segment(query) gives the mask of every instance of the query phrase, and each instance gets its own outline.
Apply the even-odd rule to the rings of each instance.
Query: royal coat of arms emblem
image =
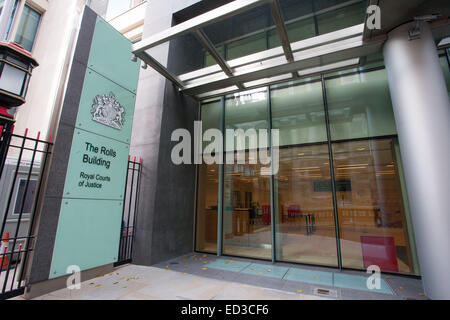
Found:
[[[122,129],[125,123],[125,110],[117,100],[113,92],[108,95],[97,95],[94,100],[91,110],[92,120],[115,129],[120,130]]]

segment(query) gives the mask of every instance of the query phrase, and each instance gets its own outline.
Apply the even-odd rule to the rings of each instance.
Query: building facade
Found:
[[[4,36],[4,41],[13,41],[21,45],[34,56],[41,66],[33,72],[33,78],[28,89],[27,103],[16,110],[16,133],[23,134],[28,127],[30,135],[36,135],[39,131],[45,138],[54,135],[59,119],[59,113],[66,88],[68,74],[70,69],[73,55],[74,46],[78,33],[84,6],[89,4],[101,16],[110,21],[120,31],[132,41],[140,40],[142,34],[141,30],[147,1],[97,1],[75,0],[63,1],[41,0],[5,0],[0,2],[0,8],[9,2],[12,6]]]
[[[133,244],[133,264],[152,265],[194,251],[222,255],[365,271],[371,265],[378,265],[383,272],[422,277],[427,296],[437,299],[449,298],[450,232],[450,173],[447,160],[450,156],[450,53],[448,48],[450,6],[446,1],[277,0],[202,0],[135,1],[91,0],[87,4],[133,43],[129,51],[142,60],[137,92],[130,153],[144,159]],[[39,129],[48,134],[56,132],[84,1],[72,1],[68,8],[59,1],[45,1],[38,7],[18,0],[17,10],[34,22],[28,31],[18,19],[13,19],[9,36],[31,50],[42,66],[35,72],[26,105],[17,112],[17,125]],[[174,164],[171,155],[178,141],[172,137],[175,130],[184,128],[193,138],[198,130],[194,121],[202,121],[202,135],[211,130],[278,130],[279,144],[268,135],[259,149],[238,143],[235,136],[224,136],[225,152],[205,148],[207,141],[200,145],[202,159],[234,160],[220,163]],[[279,165],[275,174],[265,174],[262,164],[251,162],[257,151],[267,151],[273,162],[275,155]],[[46,248],[48,235],[39,234],[37,245]],[[37,277],[29,285],[37,287],[46,281]],[[64,46],[53,46],[54,39],[63,39]],[[53,68],[51,80],[40,80]],[[243,165],[236,160],[243,153],[247,161]],[[46,27],[50,36],[39,38]],[[43,110],[36,108],[44,101],[48,104]],[[47,10],[44,15],[38,16],[39,8]],[[71,19],[59,15],[67,10]]]
[[[367,27],[369,1],[278,1],[285,26],[285,34],[280,33],[271,3],[263,2],[240,10],[226,6],[234,13],[224,17],[215,9],[228,1],[174,1],[162,8],[149,2],[142,41],[133,47],[134,52],[155,70],[142,70],[139,84],[132,150],[145,160],[134,254],[134,263],[150,265],[192,250],[231,256],[362,270],[375,263],[384,272],[422,276],[429,297],[449,297],[442,274],[450,262],[447,254],[433,248],[432,243],[448,243],[448,178],[449,171],[444,164],[449,153],[447,138],[449,130],[449,56],[444,44],[448,35],[448,6],[442,2],[416,4],[400,1],[394,9],[388,2],[380,4],[382,28],[372,30]],[[193,120],[202,120],[204,133],[207,129],[279,129],[279,172],[272,177],[263,175],[260,164],[209,164],[176,166],[169,160],[172,148],[171,133],[180,126],[194,134]],[[239,151],[244,151],[248,161],[252,150],[248,146],[239,148],[232,137],[225,137],[225,157],[236,157]],[[357,50],[351,50],[351,30],[359,26],[362,44]],[[393,14],[401,7],[410,9],[412,13],[404,16]],[[293,61],[286,53],[286,35],[293,52]],[[431,12],[441,12],[440,18],[422,17]],[[414,30],[421,30],[418,39],[412,36]],[[424,141],[426,136],[441,146]],[[332,41],[338,49],[325,46]],[[277,49],[282,61],[275,61]],[[217,156],[212,152],[203,158]]]

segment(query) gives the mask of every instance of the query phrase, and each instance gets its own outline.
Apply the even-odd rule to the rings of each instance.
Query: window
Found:
[[[218,197],[219,175],[219,169],[217,164],[210,165],[203,163],[198,170],[198,196],[197,207],[196,250],[206,252],[213,253],[217,253],[217,237],[218,215]],[[202,105],[203,134],[206,130],[214,128],[219,129],[220,127],[221,101],[213,101]],[[204,141],[203,150],[208,143]],[[205,157],[211,154],[204,154]]]
[[[18,216],[22,210],[22,214],[30,214],[31,212],[37,185],[37,180],[33,179],[29,181],[27,192],[25,198],[24,195],[25,189],[27,185],[27,179],[20,179],[19,182],[16,196],[16,200],[14,208],[14,214]],[[22,208],[22,202],[24,202],[23,207],[23,211]]]
[[[399,168],[399,155],[396,151],[397,138],[388,138],[384,139],[370,139],[358,141],[333,142],[334,165],[336,179],[343,179],[351,181],[351,189],[341,190],[336,191],[337,206],[339,217],[340,238],[343,267],[358,269],[364,269],[371,265],[378,265],[383,271],[407,273],[413,273],[414,262],[411,247],[412,240],[408,226],[409,215],[405,214],[406,208],[402,200],[404,196],[400,179]]]
[[[235,138],[226,136],[225,141],[227,157],[234,157],[234,164],[224,164],[223,222],[223,253],[230,255],[243,256],[268,259],[271,257],[271,242],[270,185],[270,177],[262,174],[260,164],[251,164],[250,157],[254,157],[254,147],[247,138],[245,147],[238,144]],[[263,88],[226,97],[225,105],[225,129],[241,129],[245,131],[249,129],[268,129],[268,115],[267,111],[268,101],[268,91]],[[237,151],[245,151],[246,165],[237,164]]]
[[[276,232],[277,260],[333,266],[337,266],[337,257],[335,227],[332,192],[331,188],[317,190],[317,184],[331,182],[326,124],[321,81],[316,81],[299,85],[281,85],[272,89],[271,96],[273,129],[280,129],[280,164],[279,173],[275,178],[274,185]]]
[[[31,52],[33,48],[39,25],[41,17],[41,14],[27,5],[25,5],[17,32],[15,36],[15,42],[23,46],[25,50],[26,50]]]
[[[14,20],[15,15],[17,11],[17,9],[19,2],[20,1],[16,0],[14,3],[8,23],[6,27],[6,30],[4,34],[3,33],[4,39],[0,39],[3,40],[8,39],[10,31],[11,31],[12,24]],[[0,16],[3,11],[5,3],[5,0],[0,0]]]
[[[280,5],[285,23],[288,37],[291,43],[310,38],[363,23],[365,18],[366,1],[330,0],[280,0]],[[280,46],[281,42],[269,6],[265,5],[213,24],[206,26],[204,30],[208,37],[216,47],[219,53],[227,61]],[[213,66],[215,62],[205,50],[205,62],[204,67]]]
[[[261,165],[250,163],[253,149],[248,138],[245,145],[237,144],[231,135],[225,137],[226,160],[234,157],[234,164],[199,166],[197,209],[197,250],[203,252],[216,252],[217,236],[222,234],[222,254],[235,256],[336,267],[365,270],[369,265],[379,265],[381,270],[406,274],[419,274],[399,144],[385,68],[368,56],[370,68],[366,66],[335,72],[325,76],[303,79],[238,93],[224,97],[221,111],[219,101],[202,105],[202,118],[207,128],[220,126],[219,119],[224,118],[225,129],[279,129],[279,171],[272,179],[262,174]],[[245,152],[246,164],[236,164],[236,156],[240,150]],[[218,231],[218,217],[222,223],[222,229]],[[222,184],[223,192],[217,192]],[[221,205],[222,212],[216,212]]]
[[[439,52],[440,61],[445,80],[447,85],[447,89],[449,93],[449,97],[450,95],[450,49],[444,49]]]
[[[362,73],[356,73],[352,75],[334,78],[326,81],[328,105],[329,109],[332,140],[340,140],[373,137],[396,134],[396,127],[387,79],[386,71],[382,69],[377,71]]]

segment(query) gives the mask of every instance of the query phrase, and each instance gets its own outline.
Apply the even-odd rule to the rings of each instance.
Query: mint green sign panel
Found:
[[[73,265],[79,266],[81,270],[86,270],[111,263],[117,261],[119,246],[119,242],[123,202],[119,201],[103,200],[92,200],[66,199],[62,201],[60,217],[58,224],[58,230],[55,242],[50,278],[54,278],[66,274],[67,267]]]
[[[100,199],[123,200],[124,188],[128,160],[129,148],[128,144],[88,132],[77,128],[74,133],[75,137],[73,141],[65,184],[64,197],[72,199]]]
[[[79,266],[82,271],[116,262],[118,258],[127,169],[139,71],[139,62],[132,62],[131,43],[101,18],[97,18],[92,44],[77,116],[64,188],[49,278],[54,278],[66,275],[69,266]]]
[[[76,126],[81,129],[127,143],[130,143],[134,111],[135,98],[135,94],[105,77],[88,68],[85,78],[83,91],[81,97],[80,106],[77,119]]]

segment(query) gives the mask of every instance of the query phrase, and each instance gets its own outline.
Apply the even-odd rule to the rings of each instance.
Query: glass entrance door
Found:
[[[205,128],[220,127],[219,119],[224,118],[225,129],[275,129],[279,130],[279,171],[271,178],[261,174],[261,165],[249,163],[253,149],[247,144],[240,147],[226,136],[226,154],[235,159],[238,151],[245,152],[246,164],[225,164],[221,166],[199,166],[197,212],[197,251],[218,252],[215,247],[220,246],[221,252],[227,255],[364,270],[370,265],[377,265],[384,271],[412,274],[419,274],[405,184],[402,176],[401,161],[394,118],[385,69],[379,66],[369,70],[352,70],[337,72],[324,78],[314,77],[238,93],[226,97],[221,101],[204,103],[201,110]],[[223,193],[218,195],[219,185],[223,186]],[[221,203],[222,217],[217,211]],[[218,222],[223,227],[217,230]]]
[[[271,92],[272,128],[280,130],[280,168],[274,184],[276,248],[276,260],[286,261],[318,265],[337,266],[337,253],[334,212],[331,182],[329,154],[324,107],[321,81],[317,81],[298,85],[287,85],[274,87]]]
[[[365,269],[371,265],[377,265],[384,271],[407,273],[413,270],[413,263],[404,205],[402,201],[402,193],[398,167],[399,162],[395,155],[394,138],[333,143],[333,149],[336,180],[345,182],[337,191],[337,205],[339,216],[340,242],[341,242],[343,267],[358,269]]]

